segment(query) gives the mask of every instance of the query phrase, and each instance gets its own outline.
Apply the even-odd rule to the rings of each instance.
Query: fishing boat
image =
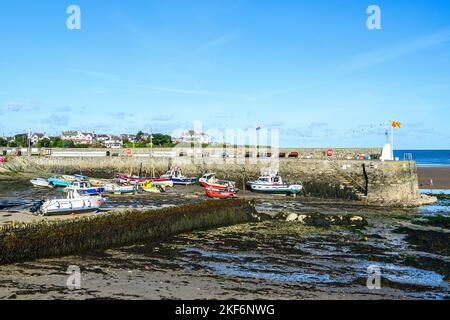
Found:
[[[167,178],[171,180],[174,184],[179,185],[191,185],[196,183],[198,179],[194,177],[187,177],[182,174],[181,170],[170,170],[165,173],[165,174],[160,177],[163,178]]]
[[[70,190],[67,195],[67,198],[63,199],[51,199],[44,201],[41,205],[34,209],[36,211],[41,215],[58,214],[70,214],[90,212],[94,212],[98,210],[104,204],[105,200],[102,196],[98,195],[94,196],[86,195],[82,195],[76,190]]]
[[[85,181],[73,181],[70,185],[65,188],[64,191],[68,192],[72,190],[76,190],[79,194],[84,194],[93,195],[100,194],[105,192],[105,187],[101,186],[97,187],[92,187],[92,186],[89,182]]]
[[[207,173],[202,176],[199,180],[199,182],[203,187],[217,189],[221,190],[231,186],[232,187],[234,187],[234,182],[228,181],[222,181],[218,180],[215,176],[217,174],[213,173]]]
[[[161,178],[147,177],[131,176],[123,174],[119,174],[115,176],[117,177],[116,178],[123,182],[127,182],[132,184],[136,184],[143,183],[147,181],[156,182],[165,182],[169,183],[171,179],[167,178]]]
[[[154,184],[152,181],[146,181],[142,183],[141,182],[140,187],[141,189],[146,192],[153,193],[158,193],[165,192],[165,188],[162,187],[162,186]]]
[[[50,187],[50,184],[48,180],[43,178],[36,178],[29,181],[34,185],[32,186],[41,187]]]
[[[63,175],[61,176],[64,180],[71,181],[84,181],[88,179],[88,177],[81,175]]]
[[[54,176],[48,179],[48,181],[50,186],[53,187],[66,187],[70,185],[71,183],[71,181],[66,180],[62,177],[60,176]]]
[[[232,198],[236,197],[236,191],[233,189],[222,189],[206,188],[205,191],[206,195],[211,198]]]
[[[295,196],[302,191],[303,187],[301,184],[291,184],[283,183],[282,178],[275,174],[270,174],[268,175],[264,175],[260,177],[255,181],[248,181],[247,185],[251,191],[256,192],[274,194],[282,194],[291,195]]]
[[[130,193],[134,193],[137,191],[137,187],[132,185],[121,185],[117,183],[111,182],[113,183],[107,183],[104,185],[105,189],[105,192],[109,193],[120,194]]]
[[[101,179],[90,178],[86,180],[93,186],[101,186],[107,184],[108,182],[107,180]]]

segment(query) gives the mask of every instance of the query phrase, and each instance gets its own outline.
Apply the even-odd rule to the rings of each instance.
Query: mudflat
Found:
[[[450,189],[450,166],[444,166],[440,167],[417,167],[419,182],[419,187],[422,189]],[[433,185],[430,185],[431,178],[433,181]]]

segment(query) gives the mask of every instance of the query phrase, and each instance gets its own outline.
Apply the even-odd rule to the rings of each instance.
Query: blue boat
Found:
[[[63,190],[67,192],[73,190],[77,191],[79,194],[84,195],[95,195],[99,194],[104,193],[106,192],[106,188],[104,186],[94,187],[88,182],[86,181],[73,181],[73,182]]]
[[[185,185],[191,185],[197,183],[198,179],[194,177],[187,177],[183,175],[182,176],[181,170],[170,170],[165,173],[161,178],[168,178],[174,183],[172,184]]]
[[[70,185],[71,183],[71,181],[69,181],[63,178],[63,177],[58,176],[54,176],[48,179],[49,185],[49,186],[56,187],[66,187]]]

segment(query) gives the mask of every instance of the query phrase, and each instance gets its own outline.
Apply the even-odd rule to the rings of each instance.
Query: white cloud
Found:
[[[417,38],[411,41],[400,43],[392,47],[379,50],[376,50],[359,55],[355,57],[349,62],[344,65],[344,69],[355,70],[366,68],[400,58],[407,55],[412,54],[418,51],[436,46],[450,41],[450,30],[448,28],[435,33]]]

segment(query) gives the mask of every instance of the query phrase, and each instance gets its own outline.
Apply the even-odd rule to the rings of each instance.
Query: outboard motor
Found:
[[[30,210],[30,212],[35,214],[39,212],[40,208],[41,208],[45,201],[43,200],[38,200],[40,201],[35,201],[31,207]]]

